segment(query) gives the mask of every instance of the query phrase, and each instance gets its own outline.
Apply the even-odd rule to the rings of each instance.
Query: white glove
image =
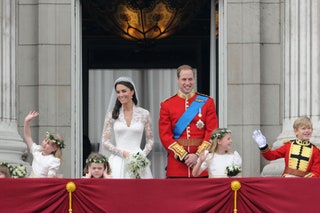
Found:
[[[262,134],[260,130],[255,130],[253,133],[252,137],[255,141],[258,144],[259,148],[265,147],[266,145],[266,139],[264,135]]]

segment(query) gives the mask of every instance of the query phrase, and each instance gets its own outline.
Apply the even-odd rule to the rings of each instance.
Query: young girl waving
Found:
[[[231,130],[224,128],[217,128],[213,133],[210,138],[211,146],[209,151],[205,150],[201,152],[196,165],[193,169],[193,176],[197,176],[207,169],[210,178],[229,177],[235,176],[240,177],[241,175],[241,167],[242,161],[240,156],[237,151],[231,152],[232,139],[231,138]]]
[[[63,149],[65,145],[63,139],[60,135],[47,132],[45,137],[40,146],[33,142],[31,135],[30,126],[30,121],[35,118],[40,114],[32,110],[25,118],[24,125],[24,138],[33,156],[31,177],[57,177],[57,172],[61,164],[62,152],[61,150]]]

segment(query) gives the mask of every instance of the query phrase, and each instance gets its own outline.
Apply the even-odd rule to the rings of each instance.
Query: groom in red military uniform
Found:
[[[192,177],[192,169],[196,164],[200,152],[210,147],[209,139],[212,131],[218,128],[218,121],[214,100],[208,96],[197,93],[193,90],[195,81],[195,74],[193,69],[188,65],[182,65],[177,70],[177,82],[179,86],[179,90],[177,94],[167,99],[161,103],[159,123],[159,132],[162,145],[163,145],[168,152],[168,159],[166,173],[167,178],[187,178]],[[207,177],[208,175],[205,170],[199,177]]]

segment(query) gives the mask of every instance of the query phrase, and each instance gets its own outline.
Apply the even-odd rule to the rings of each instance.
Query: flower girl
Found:
[[[111,173],[111,169],[107,158],[103,155],[99,153],[92,152],[88,157],[86,160],[86,165],[84,169],[84,173],[86,175],[82,177],[84,178],[111,178],[110,173]]]
[[[62,158],[62,150],[65,146],[63,138],[60,135],[47,131],[45,137],[41,143],[41,145],[37,145],[33,140],[31,136],[30,123],[34,118],[38,117],[39,113],[32,110],[25,118],[24,125],[24,138],[27,144],[29,149],[33,156],[32,167],[32,172],[30,176],[31,177],[43,178],[46,177],[57,177],[57,172],[61,164]]]
[[[205,150],[201,152],[196,165],[193,169],[193,176],[198,176],[202,171],[207,170],[210,178],[229,177],[238,176],[236,177],[241,177],[241,166],[242,162],[241,157],[237,151],[231,152],[232,139],[231,138],[231,130],[224,128],[219,128],[215,130],[210,138],[211,146],[209,150]]]

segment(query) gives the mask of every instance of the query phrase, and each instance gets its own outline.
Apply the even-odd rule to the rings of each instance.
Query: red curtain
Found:
[[[318,195],[320,191],[320,179],[316,178],[309,179],[305,178],[259,178],[240,178],[236,179],[230,178],[202,179],[137,179],[133,180],[123,179],[76,179],[58,178],[54,179],[48,178],[0,179],[1,190],[0,194],[1,212],[8,212],[12,213],[19,212],[29,213],[40,212],[69,212],[69,193],[66,189],[67,183],[71,181],[75,183],[76,189],[72,194],[72,213],[97,213],[148,212],[156,213],[171,212],[177,213],[234,212],[234,192],[231,188],[232,180],[238,180],[242,186],[237,193],[237,213],[254,213],[265,212],[269,213],[304,212],[309,213],[320,212],[318,205]]]

